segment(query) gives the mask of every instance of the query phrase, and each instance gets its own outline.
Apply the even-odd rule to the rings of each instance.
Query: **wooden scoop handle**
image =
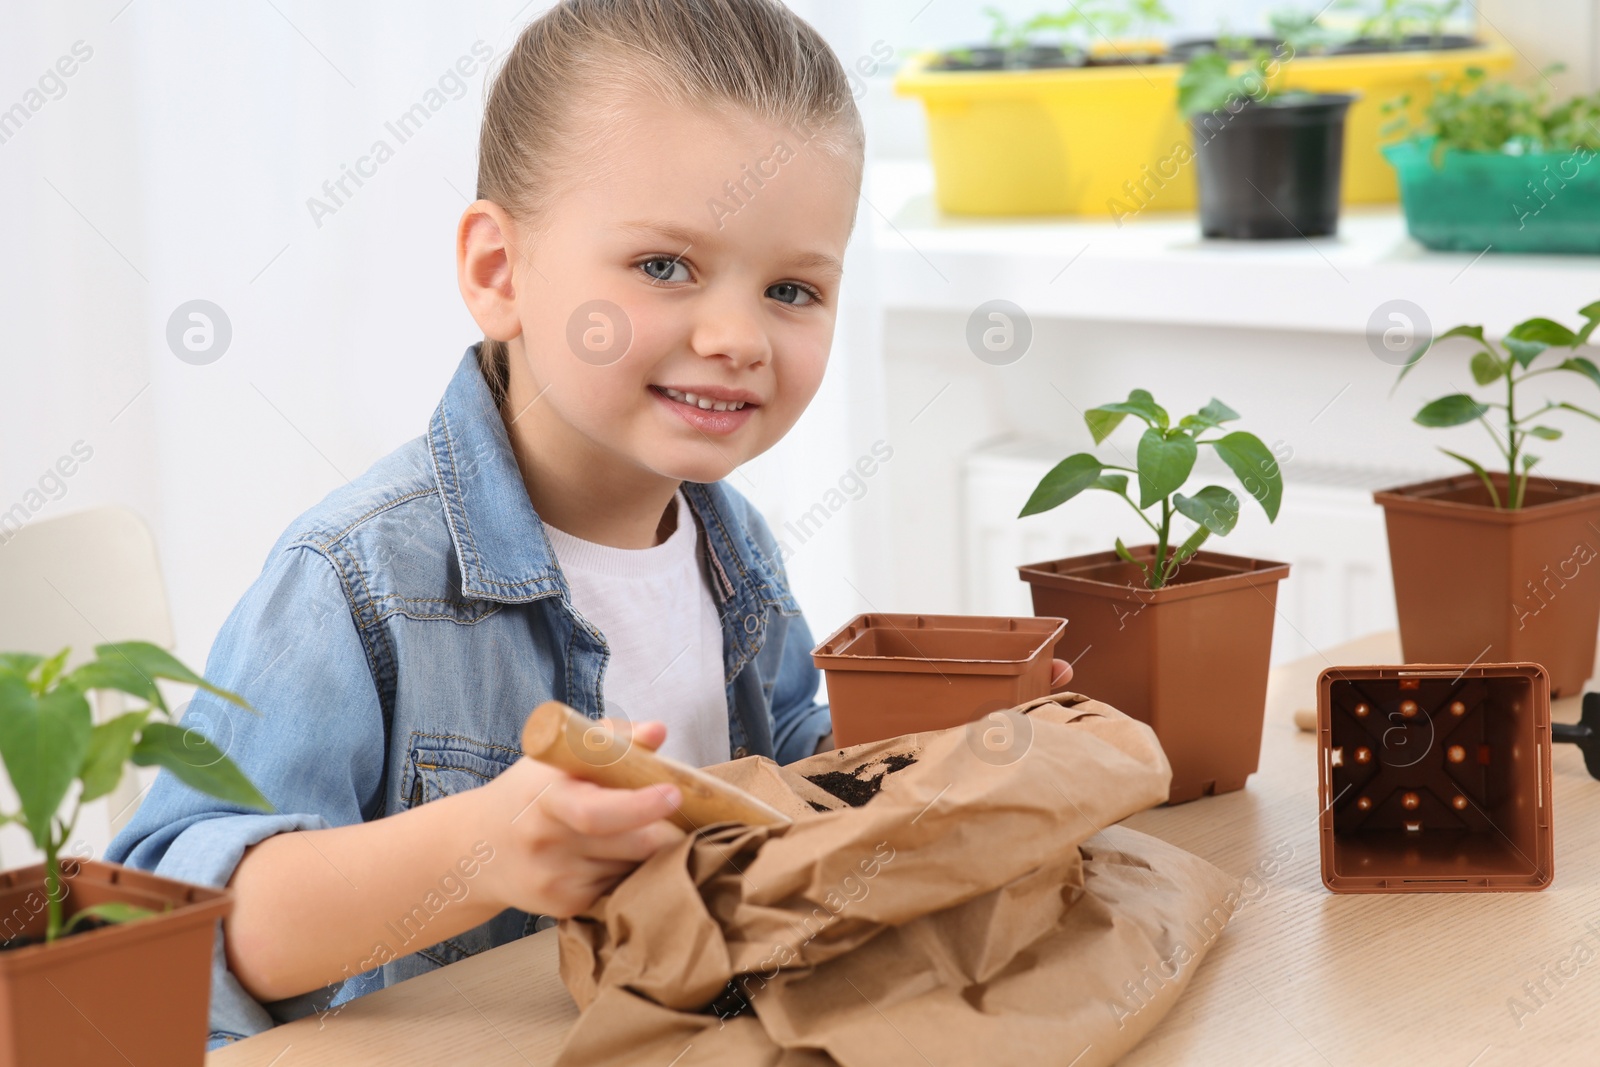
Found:
[[[683,800],[670,821],[690,833],[714,823],[735,822],[750,825],[787,825],[791,818],[744,791],[699,770],[660,755],[644,745],[633,743],[628,730],[588,719],[564,703],[552,700],[539,705],[529,716],[521,736],[524,754],[583,780],[611,788],[638,788],[669,783],[679,787]]]

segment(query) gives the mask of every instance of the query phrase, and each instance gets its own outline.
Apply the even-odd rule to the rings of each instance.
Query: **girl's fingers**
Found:
[[[680,840],[685,836],[684,831],[668,823],[655,823],[626,833],[590,838],[583,843],[582,849],[585,855],[596,860],[612,860],[623,861],[631,865],[647,859],[657,851]]]
[[[1069,662],[1061,659],[1052,659],[1053,674],[1050,685],[1052,689],[1069,683],[1073,676],[1073,667]]]
[[[682,801],[681,794],[675,786],[661,785],[632,790],[607,788],[574,779],[554,783],[538,800],[546,813],[578,834],[589,836],[615,835],[638,829],[670,816]]]
[[[645,721],[633,725],[633,740],[653,751],[658,749],[665,739],[667,731],[665,724],[658,721]]]

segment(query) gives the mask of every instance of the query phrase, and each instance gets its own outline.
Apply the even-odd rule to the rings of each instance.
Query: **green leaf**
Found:
[[[1396,387],[1429,350],[1443,340],[1462,336],[1474,338],[1484,347],[1488,347],[1488,342],[1485,342],[1482,325],[1458,325],[1432,339],[1429,343],[1419,347],[1413,357],[1404,364],[1396,381]]]
[[[1102,474],[1091,486],[1091,488],[1109,491],[1125,496],[1129,477],[1125,474]]]
[[[1236,525],[1242,505],[1236,495],[1222,486],[1210,485],[1202,489],[1191,498],[1180,493],[1174,496],[1174,506],[1182,514],[1219,536],[1229,534]]]
[[[1090,453],[1078,453],[1061,461],[1044,476],[1020,512],[1019,518],[1053,509],[1096,483],[1103,469],[1102,462]]]
[[[23,681],[10,676],[0,676],[0,733],[0,753],[20,801],[22,814],[36,846],[47,849],[51,834],[51,820],[60,807],[88,751],[93,723],[89,704],[82,693],[71,687],[58,687],[41,695],[34,695]]]
[[[1141,437],[1137,452],[1137,463],[1139,475],[1140,507],[1148,507],[1180,489],[1191,473],[1197,454],[1196,441],[1187,434],[1176,431],[1170,437],[1163,430],[1151,427]]]
[[[1482,350],[1473,356],[1470,364],[1470,368],[1477,385],[1487,385],[1504,376],[1509,370],[1509,365],[1504,363],[1492,353],[1487,350]]]
[[[109,901],[80,909],[63,926],[59,934],[65,935],[81,922],[90,918],[97,918],[112,923],[119,924],[134,921],[156,915],[157,911],[121,901]]]
[[[120,659],[150,679],[162,678],[194,685],[247,710],[254,710],[242,697],[212,684],[185,666],[165,650],[151,643],[134,641],[96,646],[97,657],[105,660]]]
[[[1565,360],[1554,369],[1568,371],[1581,374],[1591,379],[1596,385],[1600,387],[1600,367],[1586,357],[1576,357]]]
[[[1119,426],[1126,416],[1128,412],[1112,411],[1104,407],[1090,409],[1083,415],[1096,445],[1100,444]]]
[[[1420,425],[1434,428],[1455,426],[1474,421],[1488,412],[1490,408],[1466,394],[1453,394],[1435,400],[1424,406],[1413,419]]]
[[[1542,459],[1540,457],[1529,454],[1524,454],[1521,458],[1522,465],[1525,472],[1530,469]]]
[[[1511,353],[1516,363],[1523,369],[1527,369],[1531,362],[1549,347],[1546,343],[1538,341],[1524,340],[1507,337],[1502,340],[1503,346]]]
[[[0,673],[16,676],[21,679],[25,679],[39,663],[43,662],[44,657],[38,655],[25,653],[2,653],[0,657]]]
[[[1506,335],[1506,339],[1513,339],[1526,342],[1538,342],[1546,346],[1573,347],[1580,343],[1577,335],[1567,328],[1547,318],[1535,317],[1514,326]]]
[[[1225,421],[1237,420],[1241,416],[1215,397],[1197,413],[1184,416],[1178,424],[1183,427],[1197,426],[1211,428],[1219,427]]]
[[[1275,521],[1281,505],[1283,488],[1281,471],[1275,457],[1255,435],[1240,431],[1235,431],[1215,441],[1208,442],[1239,479],[1246,492],[1260,502],[1270,521]]]
[[[1562,430],[1544,426],[1536,426],[1529,429],[1525,432],[1537,438],[1545,440],[1559,440],[1563,435]]]
[[[80,772],[83,783],[83,791],[78,802],[85,803],[111,793],[120,781],[126,764],[132,755],[136,734],[150,716],[149,708],[121,715],[107,722],[94,726],[88,751]]]
[[[1119,537],[1115,541],[1114,549],[1119,558],[1139,568],[1145,578],[1147,587],[1157,589],[1160,585],[1152,585],[1153,577],[1151,569],[1132,555]]]
[[[46,660],[40,665],[38,676],[34,683],[34,690],[41,693],[49,689],[59,676],[70,653],[70,648],[64,648],[60,652]]]
[[[169,770],[182,782],[210,796],[241,806],[267,812],[275,810],[271,804],[224,753],[196,730],[161,722],[151,722],[145,725],[133,752],[133,762],[142,766],[157,765]]]
[[[1154,402],[1152,395],[1144,389],[1135,389],[1130,392],[1127,401],[1107,404],[1093,408],[1085,413],[1085,420],[1097,445],[1101,443],[1121,422],[1126,415],[1134,415],[1150,425],[1165,429],[1170,425],[1167,412]]]
[[[1585,325],[1579,330],[1577,335],[1579,344],[1587,343],[1589,338],[1600,323],[1600,301],[1596,301],[1579,310],[1579,314],[1586,319]]]
[[[1501,505],[1498,492],[1489,474],[1479,463],[1467,456],[1441,448],[1442,453],[1466,465],[1477,475],[1488,491],[1492,503],[1495,509],[1500,509]]]
[[[162,695],[152,678],[134,667],[132,663],[120,657],[108,659],[99,658],[81,665],[67,675],[65,682],[74,686],[83,692],[112,690],[123,692],[170,712]]]

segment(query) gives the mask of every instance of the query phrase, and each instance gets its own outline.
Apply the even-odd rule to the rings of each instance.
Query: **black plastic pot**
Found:
[[[991,46],[972,46],[963,52],[955,50],[942,53],[929,65],[929,69],[947,71],[990,71],[1006,69],[1019,69],[1028,70],[1082,67],[1088,63],[1088,56],[1080,49],[1051,45],[1034,45],[1010,52],[1002,48]]]
[[[1166,59],[1172,62],[1185,63],[1196,55],[1204,52],[1223,51],[1220,38],[1213,37],[1189,38],[1174,42],[1168,49]],[[1261,36],[1242,39],[1249,45],[1245,50],[1230,48],[1226,50],[1230,60],[1244,60],[1249,58],[1252,49],[1260,49],[1272,54],[1276,53],[1282,42],[1278,38]]]
[[[1337,230],[1345,116],[1354,94],[1321,94],[1294,97],[1292,101],[1259,103],[1249,100],[1234,113],[1224,109],[1193,116],[1190,121],[1195,153],[1201,229],[1204,236],[1243,239],[1271,239],[1331,235]]]
[[[1414,34],[1395,40],[1372,38],[1360,38],[1332,47],[1328,53],[1332,55],[1348,55],[1424,51],[1444,51],[1478,47],[1480,42],[1469,36],[1449,34],[1436,36],[1425,34]]]

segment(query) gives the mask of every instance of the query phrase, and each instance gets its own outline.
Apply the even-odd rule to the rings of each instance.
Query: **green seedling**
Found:
[[[1141,568],[1149,589],[1159,589],[1168,583],[1211,535],[1224,536],[1235,528],[1241,507],[1239,497],[1221,485],[1207,485],[1190,496],[1180,492],[1192,473],[1201,446],[1211,447],[1274,522],[1280,509],[1283,488],[1277,460],[1256,435],[1241,431],[1223,432],[1223,424],[1241,417],[1215,397],[1195,414],[1185,415],[1174,424],[1148,391],[1135,388],[1124,402],[1101,405],[1085,412],[1085,420],[1097,446],[1105,441],[1130,414],[1147,425],[1137,445],[1135,467],[1104,463],[1090,452],[1068,456],[1045,475],[1022,509],[1019,518],[1048,511],[1090,489],[1110,492],[1125,500],[1157,537],[1156,555],[1151,566],[1136,560],[1119,538],[1114,545],[1119,557]],[[1197,523],[1196,529],[1174,548],[1174,520],[1181,515]],[[1136,480],[1138,503],[1128,493],[1131,474]],[[1159,505],[1158,520],[1145,513]]]
[[[1316,95],[1302,90],[1275,91],[1271,85],[1272,68],[1281,59],[1252,44],[1247,38],[1218,38],[1218,49],[1198,52],[1187,61],[1177,83],[1179,111],[1186,120],[1199,115],[1224,111],[1235,112],[1243,105],[1235,102],[1246,100],[1259,104],[1290,104]],[[1229,56],[1243,53],[1250,58],[1237,70]]]
[[[990,22],[989,40],[992,45],[1005,51],[1009,66],[1028,48],[1050,39],[1065,49],[1085,52],[1096,37],[1109,39],[1123,34],[1135,27],[1148,29],[1156,24],[1173,22],[1173,16],[1161,0],[1079,0],[1058,12],[1040,12],[1025,20],[1014,20],[998,7],[985,5],[983,12]]]
[[[45,856],[47,910],[46,941],[53,941],[89,917],[115,923],[146,917],[149,910],[116,901],[77,910],[70,923],[62,924],[62,892],[59,852],[72,833],[83,804],[112,793],[129,764],[164,767],[194,789],[248,809],[271,812],[271,804],[220,749],[195,731],[177,725],[155,680],[162,679],[196,685],[242,708],[253,711],[242,698],[207,682],[158,646],[144,642],[96,645],[96,658],[68,672],[64,670],[70,648],[48,658],[28,653],[0,653],[0,756],[20,801],[17,811],[0,814],[0,825],[14,823],[22,826]],[[147,706],[95,725],[87,694],[96,691],[120,691],[145,702]],[[69,803],[68,795],[75,781],[82,788]]]
[[[1376,0],[1338,0],[1332,6],[1334,10],[1359,12],[1363,15],[1358,23],[1355,36],[1361,39],[1386,42],[1393,46],[1401,44],[1410,36],[1427,35],[1435,45],[1442,40],[1448,21],[1462,7],[1462,0]]]
[[[1582,148],[1600,151],[1600,92],[1574,96],[1562,105],[1549,105],[1548,77],[1564,69],[1558,63],[1545,68],[1532,90],[1508,81],[1489,80],[1483,68],[1468,68],[1460,81],[1444,84],[1437,81],[1419,124],[1408,118],[1412,98],[1408,93],[1382,104],[1382,111],[1395,117],[1383,127],[1383,134],[1432,138],[1434,163],[1439,163],[1447,150],[1518,155],[1573,151]]]
[[[1551,374],[1574,373],[1600,387],[1600,370],[1592,360],[1575,353],[1586,344],[1600,321],[1600,300],[1579,310],[1585,322],[1576,332],[1548,318],[1535,317],[1515,325],[1497,345],[1486,339],[1482,325],[1460,325],[1448,330],[1422,348],[1402,367],[1396,386],[1426,353],[1440,342],[1455,337],[1472,338],[1480,347],[1469,363],[1474,382],[1485,388],[1503,382],[1505,401],[1481,401],[1466,393],[1454,393],[1429,402],[1413,417],[1417,424],[1432,428],[1447,428],[1479,421],[1490,434],[1506,466],[1508,494],[1504,501],[1486,469],[1472,458],[1444,448],[1439,451],[1469,467],[1485,485],[1495,509],[1512,510],[1524,507],[1529,472],[1542,458],[1527,452],[1528,439],[1555,441],[1563,437],[1563,431],[1538,421],[1552,412],[1574,413],[1600,422],[1600,414],[1568,402],[1547,400],[1542,407],[1519,413],[1516,388],[1529,380]],[[1573,353],[1535,369],[1533,364],[1563,348]],[[1503,433],[1492,424],[1489,417],[1496,411],[1503,413]]]

